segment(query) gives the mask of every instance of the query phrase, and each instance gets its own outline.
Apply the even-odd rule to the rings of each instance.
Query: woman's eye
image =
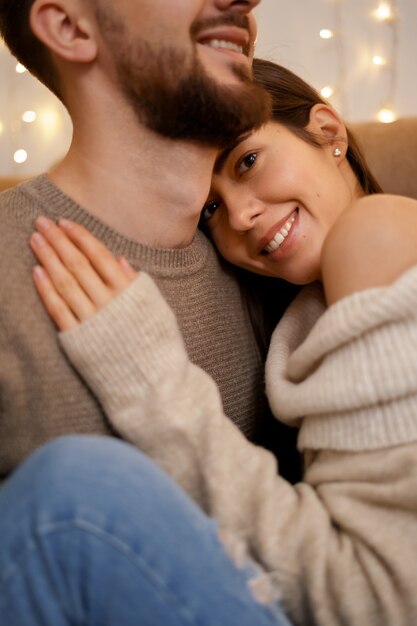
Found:
[[[201,217],[200,219],[205,222],[209,221],[212,217],[221,204],[221,200],[212,200],[214,201],[209,201],[203,208],[201,213]]]
[[[242,175],[247,171],[252,168],[255,163],[257,159],[257,153],[253,152],[255,153],[250,153],[245,156],[238,162],[236,170],[238,175]]]

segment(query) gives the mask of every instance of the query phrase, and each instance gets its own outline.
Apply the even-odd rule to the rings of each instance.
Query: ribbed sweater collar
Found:
[[[170,276],[192,274],[200,270],[205,263],[209,252],[210,243],[199,230],[190,246],[180,249],[164,249],[145,245],[122,235],[93,215],[63,192],[48,179],[46,175],[42,175],[18,187],[20,192],[31,198],[30,206],[33,207],[34,218],[41,212],[52,219],[67,218],[83,225],[106,245],[110,247],[116,256],[125,256],[134,265],[146,271],[151,271],[153,275]],[[24,203],[20,210],[24,212],[26,218],[29,207]]]

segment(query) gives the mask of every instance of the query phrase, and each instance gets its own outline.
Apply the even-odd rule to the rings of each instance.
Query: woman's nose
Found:
[[[263,214],[265,207],[263,203],[256,199],[252,198],[247,200],[238,199],[231,205],[228,206],[229,220],[229,224],[232,229],[240,232],[247,231],[253,228],[259,216]]]

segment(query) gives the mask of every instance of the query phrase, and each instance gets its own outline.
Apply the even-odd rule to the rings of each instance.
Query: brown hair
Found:
[[[0,33],[11,52],[26,68],[60,98],[59,82],[50,52],[46,46],[34,35],[30,26],[30,11],[34,0],[0,0]]]
[[[271,119],[285,126],[306,142],[318,147],[322,145],[318,139],[310,132],[306,128],[309,122],[311,108],[317,104],[328,104],[319,94],[319,93],[299,77],[286,68],[266,60],[254,59],[253,64],[253,72],[255,80],[266,89],[272,99],[272,110]],[[366,194],[381,193],[381,188],[371,172],[359,147],[351,131],[347,128],[348,143],[346,157],[361,186]]]

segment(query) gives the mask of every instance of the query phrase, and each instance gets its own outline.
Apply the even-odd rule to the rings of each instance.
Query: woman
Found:
[[[417,619],[415,551],[417,547],[417,348],[417,213],[415,200],[382,195],[339,116],[305,83],[286,70],[267,62],[255,61],[255,76],[271,92],[274,103],[271,123],[239,141],[219,157],[208,202],[202,212],[202,223],[224,257],[247,270],[306,286],[286,312],[273,335],[266,367],[267,392],[272,409],[279,419],[299,428],[298,444],[305,461],[303,481],[293,486],[277,475],[274,457],[268,452],[249,443],[225,417],[214,381],[189,361],[173,315],[147,274],[137,275],[123,259],[117,261],[90,235],[74,223],[61,222],[59,228],[49,222],[38,225],[46,241],[42,247],[32,240],[32,247],[44,269],[35,268],[35,283],[48,311],[60,329],[63,349],[101,401],[115,429],[159,463],[232,537],[239,539],[266,574],[267,581],[295,624],[412,625]],[[66,265],[73,269],[69,289],[61,289],[69,275]]]

